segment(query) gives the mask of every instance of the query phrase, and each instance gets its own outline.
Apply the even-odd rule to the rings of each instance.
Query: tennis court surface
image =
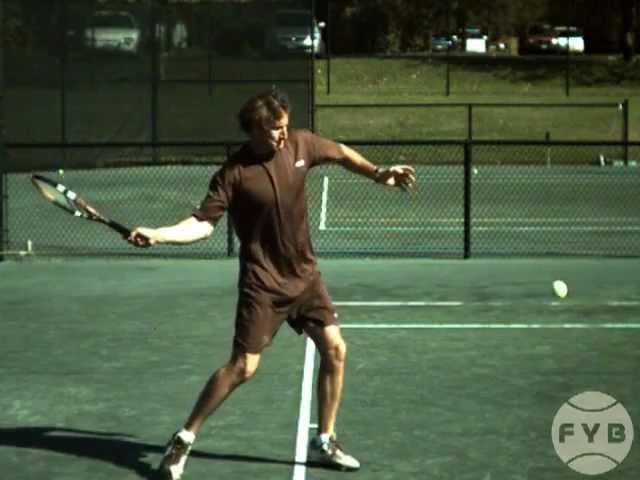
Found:
[[[555,453],[551,435],[553,418],[566,401],[585,390],[607,393],[625,406],[637,429],[640,422],[638,367],[640,363],[640,259],[543,259],[411,260],[323,259],[320,266],[338,309],[349,349],[345,393],[338,423],[339,440],[364,464],[359,473],[340,473],[303,464],[307,437],[314,432],[316,402],[312,385],[318,361],[311,344],[284,327],[265,354],[256,378],[239,389],[203,429],[188,465],[184,479],[446,479],[567,479],[583,477],[566,466]],[[229,357],[237,266],[235,260],[199,261],[171,260],[44,260],[28,258],[0,263],[0,315],[2,322],[0,421],[0,462],[6,479],[150,479],[169,435],[183,422],[206,378]],[[600,478],[630,479],[640,477],[639,439],[619,466]],[[551,285],[556,278],[568,282],[569,296],[562,300],[552,296]]]

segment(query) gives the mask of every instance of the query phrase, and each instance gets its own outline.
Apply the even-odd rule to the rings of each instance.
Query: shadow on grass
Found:
[[[145,458],[150,454],[161,455],[166,450],[164,446],[139,442],[134,438],[125,434],[50,427],[18,427],[14,428],[0,428],[0,447],[11,447],[41,450],[79,457],[87,458],[104,462],[133,471],[141,477],[150,480],[157,478],[155,467]],[[207,453],[196,450],[192,450],[190,457],[196,458],[247,463],[295,465],[294,461],[247,455],[236,455]]]

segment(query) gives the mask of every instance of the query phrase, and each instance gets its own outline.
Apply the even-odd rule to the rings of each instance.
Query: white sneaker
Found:
[[[334,434],[327,442],[321,442],[318,436],[314,437],[309,444],[308,459],[309,463],[316,464],[346,471],[355,471],[360,468],[360,464],[358,460],[352,456],[345,453],[342,447],[338,444]]]
[[[159,476],[164,480],[178,480],[182,477],[188,456],[194,440],[194,436],[190,432],[182,431],[174,434],[168,442],[166,451],[158,469]]]

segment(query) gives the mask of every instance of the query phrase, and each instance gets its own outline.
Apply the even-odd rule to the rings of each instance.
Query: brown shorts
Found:
[[[337,316],[326,287],[319,274],[299,296],[286,298],[251,289],[243,289],[240,293],[237,306],[233,345],[236,352],[253,353],[259,353],[271,343],[281,325],[286,321],[298,334],[302,333],[305,325],[310,323],[322,326],[337,324]]]

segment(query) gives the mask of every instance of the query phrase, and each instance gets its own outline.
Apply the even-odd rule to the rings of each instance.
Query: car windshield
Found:
[[[545,27],[540,26],[536,26],[531,28],[529,32],[531,36],[532,35],[552,35],[552,33],[550,29]]]
[[[132,28],[133,24],[131,18],[125,15],[111,14],[100,14],[94,16],[92,20],[92,26],[100,28]]]
[[[555,33],[560,37],[582,37],[582,33],[581,32],[576,30],[558,29]]]
[[[281,13],[277,15],[277,24],[281,26],[288,27],[305,27],[311,25],[311,19],[310,15],[304,13],[290,12],[285,13]]]

